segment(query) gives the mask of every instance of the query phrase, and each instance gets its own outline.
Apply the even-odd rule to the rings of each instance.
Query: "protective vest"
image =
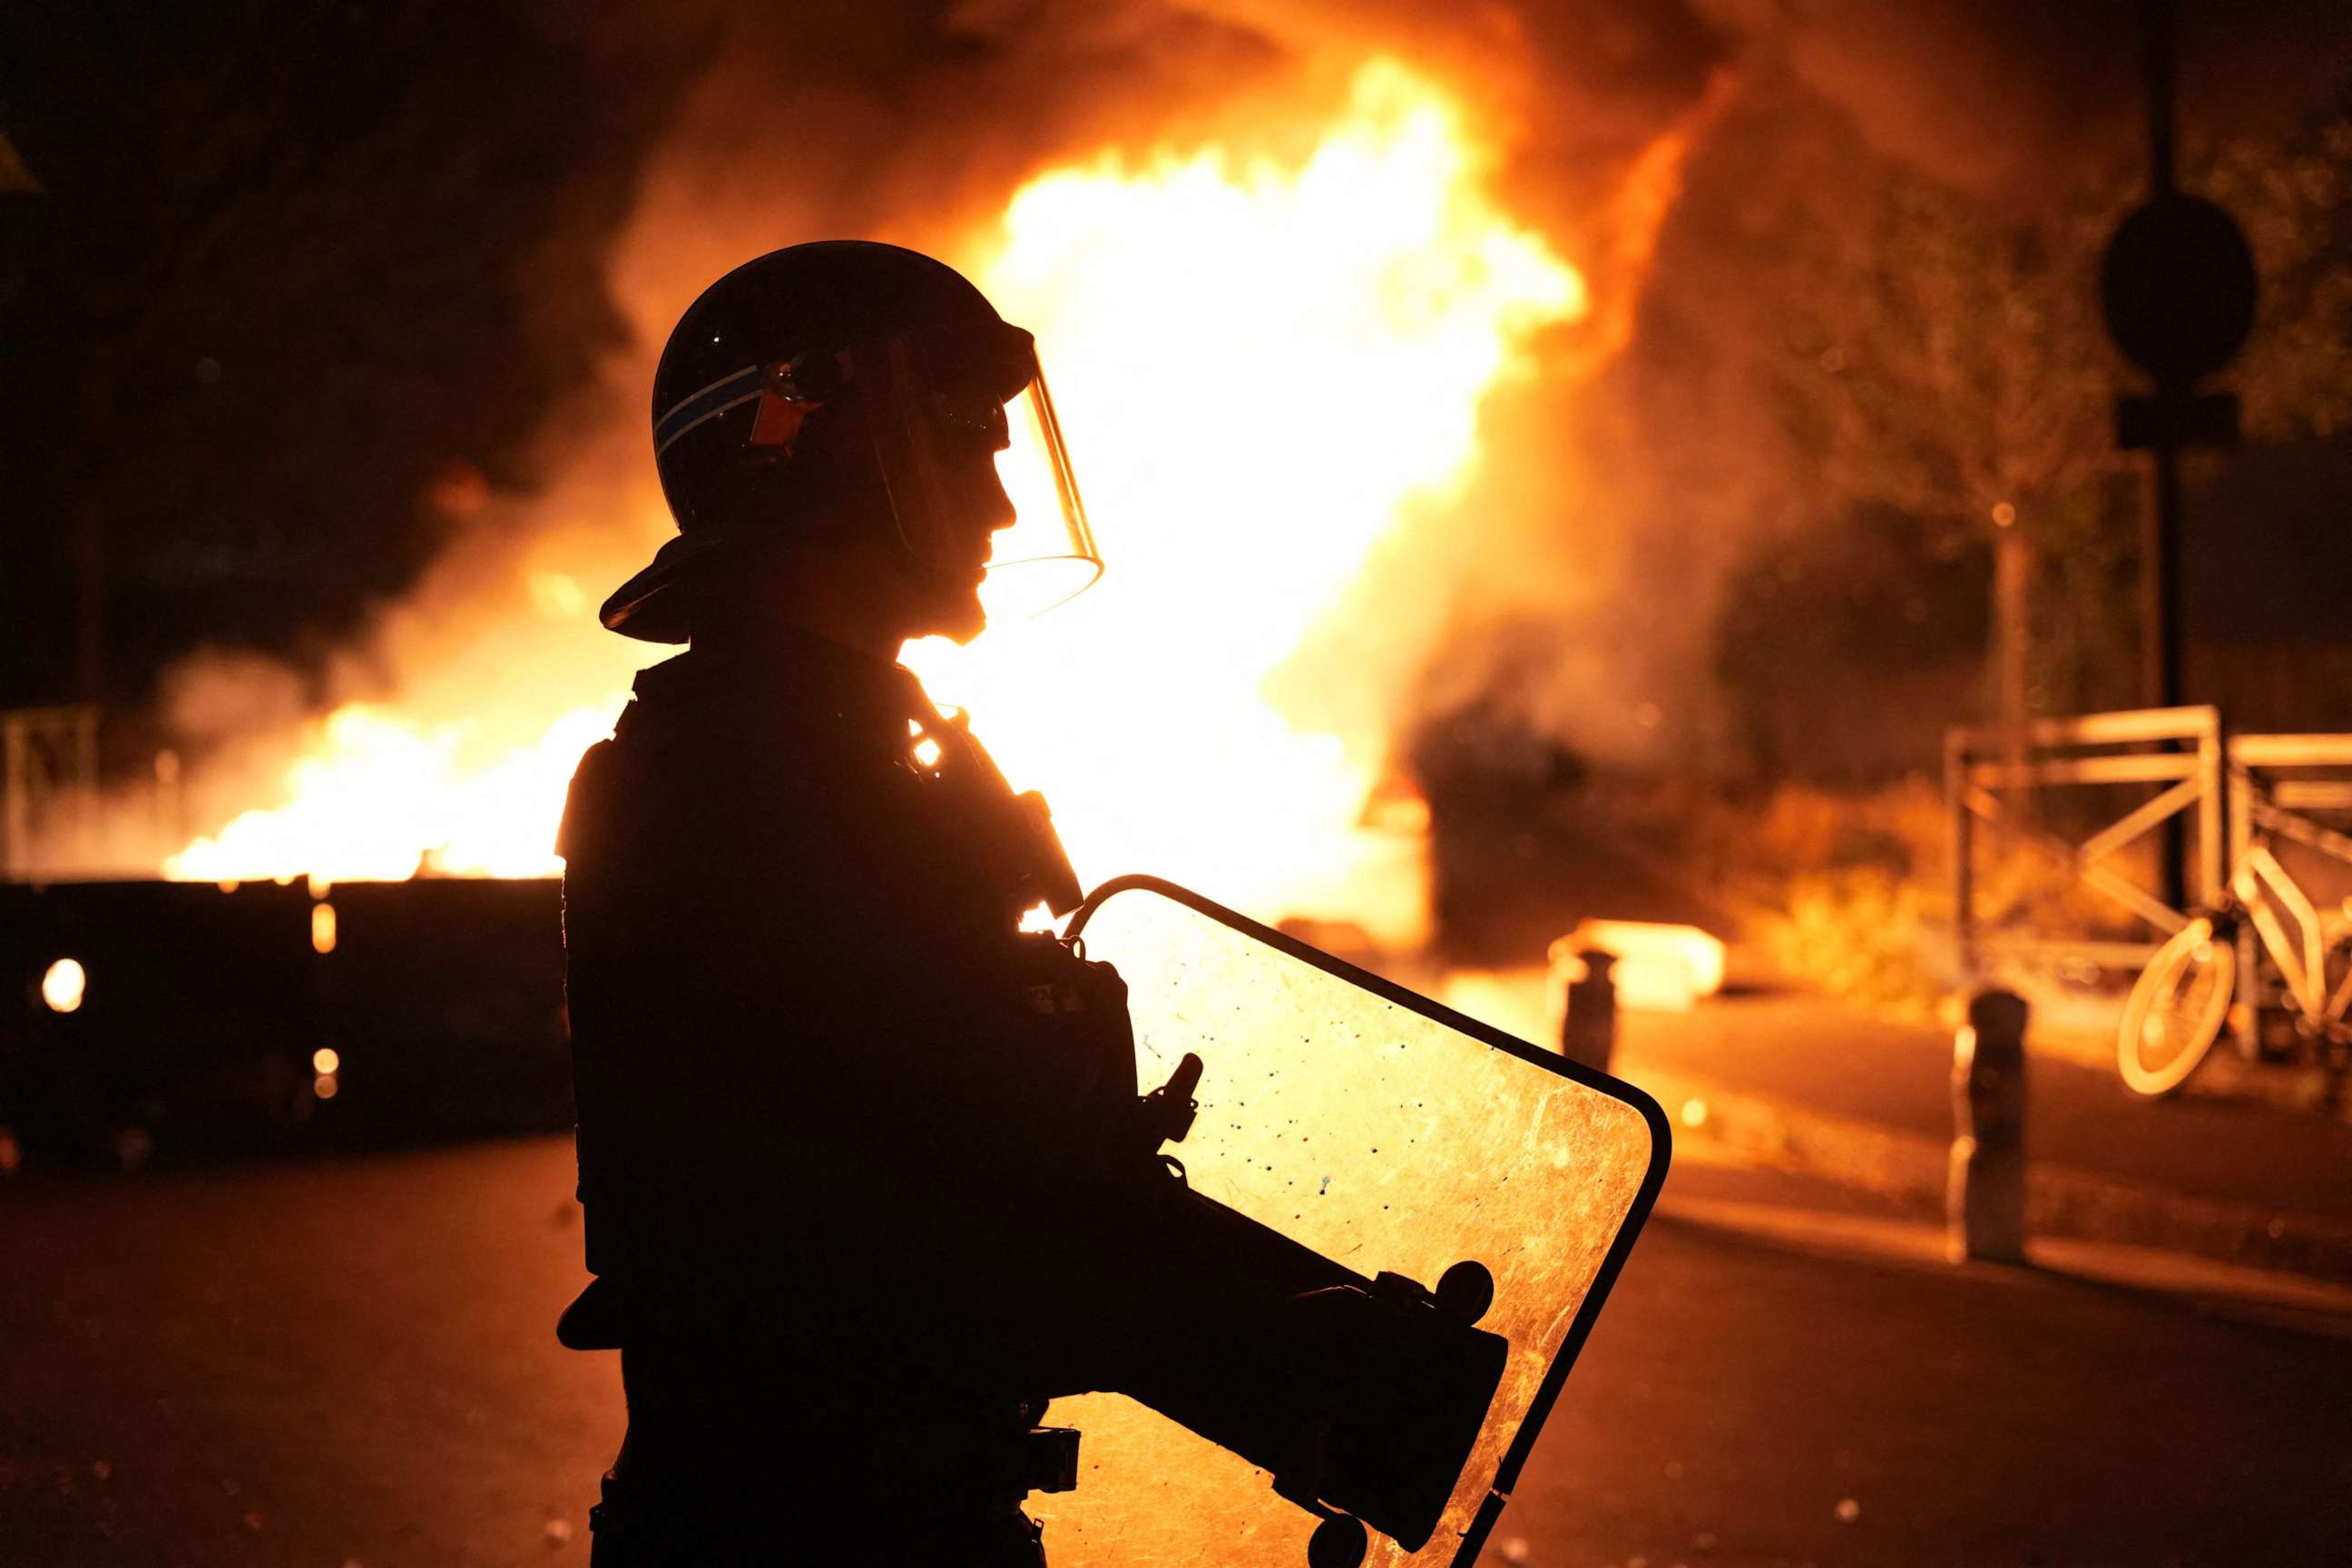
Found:
[[[1024,910],[1074,907],[1078,890],[1041,799],[1015,795],[961,722],[941,718],[909,674],[801,634],[779,634],[772,645],[730,659],[693,652],[644,673],[613,739],[590,749],[575,775],[562,831],[580,1173],[588,1268],[603,1279],[565,1317],[564,1342],[584,1347],[621,1342],[650,1321],[727,1341],[775,1321],[782,1300],[828,1331],[862,1332],[855,1314],[953,1276],[983,1304],[971,1331],[992,1335],[1112,1218],[1071,1207],[1103,1188],[1100,1137],[1137,1100],[1132,1045],[1117,974],[1018,926]]]

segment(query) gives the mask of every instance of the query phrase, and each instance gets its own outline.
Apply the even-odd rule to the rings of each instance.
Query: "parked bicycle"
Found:
[[[2352,1031],[2346,1019],[2352,1004],[2352,899],[2341,909],[2322,911],[2269,847],[2273,830],[2302,838],[2301,820],[2256,797],[2250,805],[2250,837],[2232,868],[2226,891],[2217,902],[2200,910],[2153,955],[2127,999],[2117,1037],[2118,1065],[2126,1085],[2142,1095],[2163,1095],[2179,1087],[2205,1058],[2227,1023],[2237,987],[2241,932],[2249,927],[2258,939],[2255,960],[2271,965],[2255,994],[2267,994],[2273,976],[2294,1016],[2294,1027],[2303,1041],[2339,1070],[2352,1056]],[[2250,1037],[2259,1020],[2247,1019]]]

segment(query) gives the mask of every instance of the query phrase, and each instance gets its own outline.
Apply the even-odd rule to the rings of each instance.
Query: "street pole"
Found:
[[[2175,189],[2175,102],[2177,74],[2176,30],[2178,0],[2144,0],[2145,58],[2148,94],[2148,128],[2152,195],[2161,195]]]
[[[2146,706],[2168,709],[2183,702],[2180,647],[2180,542],[2182,521],[2178,432],[2168,420],[2149,450],[2149,494],[2143,509],[2142,594],[2142,691]],[[2144,18],[2151,200],[2159,200],[2176,192],[2177,0],[2145,0]],[[2181,910],[2187,904],[2185,823],[2178,814],[2163,822],[2159,841],[2159,897],[2168,907]],[[2189,389],[2160,377],[2158,401],[2171,404],[2186,397]]]
[[[2168,440],[2150,449],[2147,504],[2143,507],[2142,637],[2142,687],[2146,706],[2173,708],[2185,701],[2181,650],[2180,547],[2183,509],[2178,446]],[[2182,825],[2177,816],[2168,823],[2168,834],[2177,841]],[[2177,868],[2179,863],[2177,842],[2168,861]],[[2168,900],[2179,908],[2178,898]]]

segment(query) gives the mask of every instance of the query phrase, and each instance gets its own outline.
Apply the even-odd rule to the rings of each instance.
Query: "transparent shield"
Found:
[[[1508,1341],[1502,1379],[1435,1531],[1417,1552],[1375,1532],[1367,1563],[1472,1563],[1663,1180],[1668,1152],[1664,1119],[1641,1091],[1510,1038],[1155,879],[1123,879],[1097,891],[1073,921],[1090,956],[1116,963],[1129,984],[1143,1083],[1163,1083],[1188,1052],[1203,1060],[1192,1132],[1173,1148],[1193,1190],[1367,1278],[1387,1270],[1432,1287],[1455,1264],[1475,1259],[1493,1274],[1495,1299],[1476,1325]],[[1315,1515],[1272,1492],[1268,1474],[1139,1404],[1114,1394],[1055,1401],[1049,1418],[1084,1432],[1079,1488],[1030,1499],[1056,1568],[1306,1564]]]
[[[1029,333],[999,322],[982,330],[952,332],[940,329],[907,333],[850,352],[875,454],[901,542],[914,559],[954,574],[981,568],[978,530],[1012,505],[1013,521],[988,535],[981,598],[992,623],[1025,618],[1066,601],[1095,582],[1103,569],[1056,416]]]
[[[1017,513],[1013,524],[994,537],[988,574],[980,594],[993,624],[1030,616],[1068,601],[1097,580],[1103,569],[1042,372],[1004,405],[1008,445],[996,458],[997,473]]]

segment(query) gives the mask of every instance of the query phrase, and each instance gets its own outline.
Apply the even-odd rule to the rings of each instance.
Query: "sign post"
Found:
[[[2125,357],[2153,379],[2153,392],[2119,395],[2115,405],[2118,447],[2149,453],[2149,498],[2144,510],[2141,586],[2143,702],[2153,709],[2183,704],[2179,552],[2183,508],[2178,458],[2184,448],[2232,447],[2239,437],[2239,401],[2227,392],[2200,392],[2197,384],[2228,365],[2242,346],[2253,324],[2258,286],[2253,260],[2242,231],[2223,207],[2178,189],[2175,166],[2176,0],[2145,0],[2151,191],[2115,228],[2100,262],[2100,295],[2108,333]],[[2186,888],[2178,824],[2167,830],[2163,897],[2177,907]]]

